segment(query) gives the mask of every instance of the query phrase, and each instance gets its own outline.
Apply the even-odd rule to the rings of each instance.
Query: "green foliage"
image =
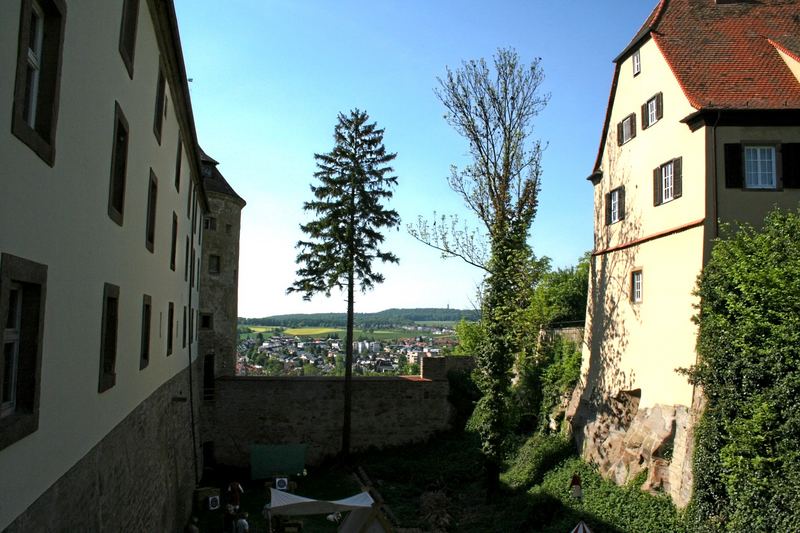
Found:
[[[797,437],[800,433],[800,213],[775,210],[768,215],[760,232],[746,225],[715,243],[710,260],[699,280],[697,293],[701,300],[698,343],[699,364],[690,371],[691,378],[702,387],[709,402],[696,432],[695,472],[695,493],[692,508],[693,526],[699,531],[787,531],[797,529],[796,519],[800,514],[800,483],[796,475],[800,468],[800,451],[797,446]]]
[[[535,289],[531,307],[539,323],[545,325],[553,325],[563,323],[583,322],[585,318],[588,290],[589,266],[590,253],[585,253],[576,267],[562,268],[547,272]]]
[[[485,337],[485,332],[480,321],[468,321],[462,318],[454,327],[458,340],[458,344],[453,351],[453,355],[458,355],[473,356],[478,353],[479,348]]]
[[[570,439],[559,435],[546,435],[538,434],[529,438],[517,451],[515,455],[509,462],[509,467],[501,477],[502,481],[512,488],[526,488],[541,483],[546,473],[565,459],[575,453],[574,445]]]
[[[448,400],[454,409],[452,426],[456,431],[460,431],[465,428],[465,425],[472,415],[476,405],[481,396],[481,394],[470,372],[451,370],[447,375],[449,386],[449,391]]]

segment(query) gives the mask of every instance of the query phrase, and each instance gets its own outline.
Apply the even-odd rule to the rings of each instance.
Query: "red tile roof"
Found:
[[[650,34],[670,65],[691,104],[696,108],[729,109],[800,109],[800,84],[778,53],[773,42],[786,43],[783,47],[792,50],[800,37],[800,0],[762,0],[718,5],[715,0],[662,0],[654,12],[662,11],[659,15],[651,16]]]

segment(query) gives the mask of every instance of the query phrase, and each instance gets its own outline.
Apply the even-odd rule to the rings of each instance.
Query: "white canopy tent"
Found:
[[[265,511],[269,511],[273,515],[279,515],[294,516],[301,515],[322,514],[363,509],[371,509],[374,501],[367,491],[354,496],[340,500],[332,501],[315,500],[270,488],[271,502],[265,506]]]

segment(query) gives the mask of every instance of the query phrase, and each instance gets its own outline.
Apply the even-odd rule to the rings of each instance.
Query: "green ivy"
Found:
[[[708,403],[696,433],[694,500],[689,510],[695,531],[797,531],[797,518],[800,514],[800,450],[797,444],[800,433],[800,212],[785,212],[776,209],[767,216],[760,231],[745,225],[716,242],[709,262],[700,278],[696,294],[701,298],[701,308],[696,320],[699,326],[698,346],[699,364],[688,372],[694,381],[703,387]]]

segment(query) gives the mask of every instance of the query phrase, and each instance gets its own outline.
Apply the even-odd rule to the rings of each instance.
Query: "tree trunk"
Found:
[[[353,338],[354,314],[354,274],[351,268],[348,278],[348,305],[347,316],[346,339],[345,377],[344,384],[344,404],[341,457],[343,461],[348,462],[350,451],[351,421],[352,391]]]

